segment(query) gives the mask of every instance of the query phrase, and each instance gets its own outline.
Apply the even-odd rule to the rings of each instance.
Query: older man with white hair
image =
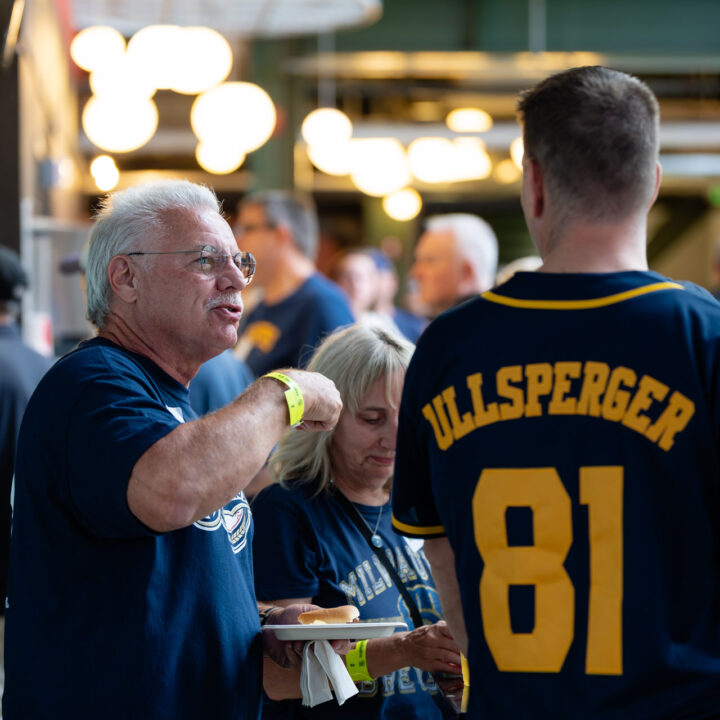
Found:
[[[292,649],[260,634],[260,627],[273,609],[256,606],[251,557],[252,517],[243,490],[287,428],[300,423],[305,430],[331,429],[342,406],[333,384],[321,375],[290,369],[261,378],[228,406],[197,420],[188,399],[188,385],[202,364],[235,344],[243,305],[241,293],[252,279],[256,263],[250,252],[241,252],[211,190],[185,181],[166,181],[120,191],[104,202],[91,233],[86,274],[89,319],[98,327],[98,335],[58,361],[44,377],[30,401],[21,427],[17,457],[13,530],[7,606],[5,718],[145,718],[257,720],[260,711],[262,650],[284,665],[298,660]],[[273,613],[271,623],[294,622],[303,605]]]
[[[493,285],[497,267],[498,253],[497,239],[489,224],[477,216],[457,213],[430,217],[426,222],[426,230],[420,238],[415,251],[415,261],[411,269],[411,276],[417,281],[419,298],[427,314],[434,317],[448,309],[487,290]]]

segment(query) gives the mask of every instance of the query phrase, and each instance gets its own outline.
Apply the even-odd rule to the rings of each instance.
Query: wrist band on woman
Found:
[[[271,372],[262,376],[276,379],[289,388],[284,392],[289,412],[289,421],[291,427],[296,427],[302,422],[304,411],[304,399],[299,386],[291,377],[279,372]]]
[[[372,681],[373,677],[369,674],[366,659],[366,648],[367,640],[363,640],[358,642],[354,648],[345,655],[345,664],[351,678],[354,682],[367,681]]]

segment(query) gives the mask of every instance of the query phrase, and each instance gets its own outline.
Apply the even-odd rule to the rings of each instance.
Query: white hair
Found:
[[[101,327],[108,313],[112,292],[107,276],[107,268],[113,257],[131,250],[142,250],[149,247],[152,240],[164,236],[169,227],[169,214],[183,211],[196,212],[204,209],[220,213],[220,205],[213,191],[206,187],[183,180],[167,180],[136,186],[106,196],[102,202],[89,237],[86,271],[87,297],[87,317],[96,327]]]
[[[458,250],[463,259],[468,261],[472,266],[478,285],[477,291],[482,292],[488,289],[493,285],[497,268],[498,256],[498,247],[496,235],[488,223],[479,217],[469,214],[456,213],[429,217],[426,222],[426,229],[433,232],[451,232],[456,241]]]

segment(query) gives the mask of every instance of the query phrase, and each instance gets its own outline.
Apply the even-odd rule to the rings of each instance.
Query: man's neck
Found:
[[[313,262],[299,253],[295,253],[280,260],[276,269],[272,276],[265,284],[263,302],[269,305],[277,304],[291,295],[315,272],[315,267]]]
[[[111,313],[106,318],[102,328],[98,332],[98,336],[112,342],[126,350],[147,357],[171,377],[187,387],[202,363],[189,363],[183,358],[167,359],[168,353],[162,352],[161,342],[155,343],[148,342],[138,333],[121,317]]]
[[[648,269],[646,250],[646,226],[644,217],[616,223],[594,224],[577,222],[568,227],[561,236],[549,239],[541,249],[544,263],[538,272],[567,273],[603,273],[627,271],[643,271]]]

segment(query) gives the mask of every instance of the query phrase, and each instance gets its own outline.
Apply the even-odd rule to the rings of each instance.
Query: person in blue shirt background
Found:
[[[307,197],[282,191],[268,191],[249,195],[240,202],[234,230],[239,243],[257,258],[258,268],[256,283],[264,291],[261,300],[242,321],[236,354],[247,363],[257,376],[280,366],[304,367],[318,343],[323,337],[337,328],[352,323],[354,319],[345,295],[336,285],[317,271],[315,265],[318,241],[318,221],[313,202]]]

